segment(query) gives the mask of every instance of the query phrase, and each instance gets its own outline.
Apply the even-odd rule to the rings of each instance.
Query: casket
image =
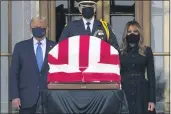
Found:
[[[86,36],[77,36],[71,37],[63,41],[58,44],[49,52],[48,57],[49,70],[48,75],[48,90],[43,90],[40,96],[37,107],[37,113],[42,113],[70,114],[128,114],[128,108],[126,98],[124,92],[120,88],[120,83],[121,79],[120,74],[120,64],[118,51],[113,47],[104,41],[98,38],[91,36]]]
[[[49,88],[55,88],[55,85],[58,84],[58,89],[61,88],[65,88],[70,89],[70,87],[75,87],[75,89],[81,89],[89,87],[90,90],[91,88],[91,84],[105,84],[105,85],[101,87],[109,88],[118,88],[121,80],[120,73],[120,67],[119,54],[117,50],[106,42],[102,40],[99,38],[92,36],[81,35],[79,36],[74,36],[62,41],[58,44],[49,52],[48,57],[49,70],[48,74],[48,78]],[[97,87],[93,86],[94,90],[101,86],[95,86]],[[77,83],[76,85],[68,85],[68,86],[65,84],[74,84]],[[89,85],[84,85],[82,84],[87,84]]]

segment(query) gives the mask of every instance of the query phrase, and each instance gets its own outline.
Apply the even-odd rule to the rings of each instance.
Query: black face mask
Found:
[[[140,35],[138,35],[140,34],[136,35],[132,33],[133,34],[127,35],[126,39],[128,43],[134,44],[138,44],[140,39]]]
[[[32,32],[33,36],[37,38],[41,38],[45,36],[46,32],[46,28],[42,28],[38,27],[36,28],[32,28]]]
[[[82,9],[82,13],[83,17],[87,19],[91,19],[94,15],[94,8],[92,7],[87,7]]]

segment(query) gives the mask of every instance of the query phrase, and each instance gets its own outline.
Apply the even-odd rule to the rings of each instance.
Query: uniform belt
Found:
[[[51,83],[49,84],[48,85],[48,89],[54,90],[55,88],[55,90],[68,89],[66,90],[70,89],[68,90],[75,89],[79,89],[77,90],[82,89],[80,90],[85,89],[89,89],[93,90],[94,88],[94,90],[103,89],[119,89],[120,88],[120,84],[116,83],[106,84],[59,84],[53,83],[55,84]]]

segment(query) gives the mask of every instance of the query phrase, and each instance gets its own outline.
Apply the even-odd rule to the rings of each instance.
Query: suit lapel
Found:
[[[87,32],[84,25],[83,19],[80,19],[78,24],[77,22],[77,26],[79,26],[79,31],[83,31],[81,33],[87,34]],[[95,19],[93,25],[93,29],[91,35],[93,36],[95,32],[95,31],[99,29],[101,25],[100,21],[99,21]]]
[[[39,72],[38,63],[37,65],[36,55],[34,51],[34,49],[33,38],[29,40],[29,44],[30,43],[28,47],[29,47],[30,59],[31,60],[32,60],[34,65],[32,66],[36,66],[37,71]],[[48,53],[51,49],[52,48],[49,43],[49,41],[50,40],[46,39],[46,49],[45,56],[42,67],[41,72],[43,70],[45,66],[48,61]],[[31,46],[30,47],[30,45],[31,45]]]
[[[93,34],[100,28],[101,24],[98,20],[95,19],[94,21],[92,33],[91,35],[95,35]]]
[[[79,31],[85,31],[83,33],[87,32],[86,31],[84,24],[83,19],[80,19],[78,24],[79,26]]]
[[[49,41],[50,40],[46,39],[46,49],[45,56],[42,67],[41,72],[45,67],[45,66],[48,62],[48,54],[52,47],[49,43]]]
[[[39,71],[38,64],[37,66],[36,53],[35,55],[34,48],[33,39],[32,37],[29,41],[29,47],[28,45],[29,49],[29,54],[30,52],[29,56],[30,54],[30,59],[34,65],[32,65],[36,67],[37,71]]]

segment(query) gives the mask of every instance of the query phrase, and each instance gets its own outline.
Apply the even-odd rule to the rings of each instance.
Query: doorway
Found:
[[[128,21],[135,19],[140,23],[142,27],[144,26],[147,28],[143,31],[146,37],[150,37],[150,2],[148,1],[143,1],[145,2],[132,0],[133,1],[120,1],[112,0],[108,1],[104,0],[99,0],[97,9],[96,18],[99,19],[101,18],[111,24],[115,32],[119,43],[121,40],[121,35],[123,31],[123,27],[126,23]],[[40,1],[40,15],[44,16],[48,18],[48,22],[49,28],[48,38],[54,41],[58,41],[61,32],[64,27],[64,25],[73,20],[80,19],[80,14],[78,10],[76,1],[74,0],[67,0],[63,1],[58,0],[60,1]],[[145,39],[145,42],[148,46],[149,39]],[[119,26],[117,22],[118,21],[122,24],[120,25]],[[145,17],[145,19],[143,15],[147,15]]]
[[[157,107],[156,108],[158,112],[169,112],[169,103],[170,105],[169,98],[170,100],[169,93],[169,83],[170,75],[168,74],[169,70],[170,54],[169,45],[169,29],[170,31],[169,25],[169,21],[170,19],[169,14],[170,4],[169,6],[169,1],[138,1],[134,0],[130,1],[108,0],[110,1],[103,0],[98,1],[98,5],[96,17],[98,19],[102,18],[103,19],[112,25],[112,27],[117,37],[117,39],[120,44],[122,36],[122,35],[126,22],[134,19],[138,21],[143,29],[144,38],[144,42],[146,46],[151,46],[153,50],[154,54],[156,77],[157,91],[159,91],[164,95],[160,96],[161,95],[155,97],[160,97],[160,99],[157,103]],[[62,1],[40,1],[40,14],[45,16],[48,17],[49,21],[49,25],[51,29],[50,33],[48,34],[50,39],[56,41],[57,37],[61,36],[59,34],[56,38],[56,30],[57,32],[55,25],[57,26],[58,22],[54,20],[59,17],[56,17],[59,16],[60,17],[58,13],[59,9],[63,9],[63,12],[61,17],[65,20],[62,25],[60,29],[64,29],[62,27],[64,27],[64,23],[66,24],[73,20],[81,18],[77,8],[76,4],[74,0],[68,0],[64,1],[60,0]],[[160,23],[156,23],[155,19],[156,20],[160,20]],[[158,46],[154,48],[154,44],[157,44]],[[56,7],[60,7],[57,12]],[[163,82],[162,83],[160,77],[158,76],[162,77]],[[157,34],[161,32],[160,37]],[[157,42],[160,38],[160,42],[157,43]],[[159,4],[163,6],[159,7]],[[160,49],[156,48],[160,46]],[[161,85],[164,83],[165,86]],[[52,16],[54,15],[58,15],[56,16]],[[161,27],[162,25],[162,29],[161,31]],[[158,39],[155,38],[158,37]],[[156,4],[158,5],[153,5]],[[161,61],[163,62],[158,62]],[[163,66],[160,65],[162,64]]]

